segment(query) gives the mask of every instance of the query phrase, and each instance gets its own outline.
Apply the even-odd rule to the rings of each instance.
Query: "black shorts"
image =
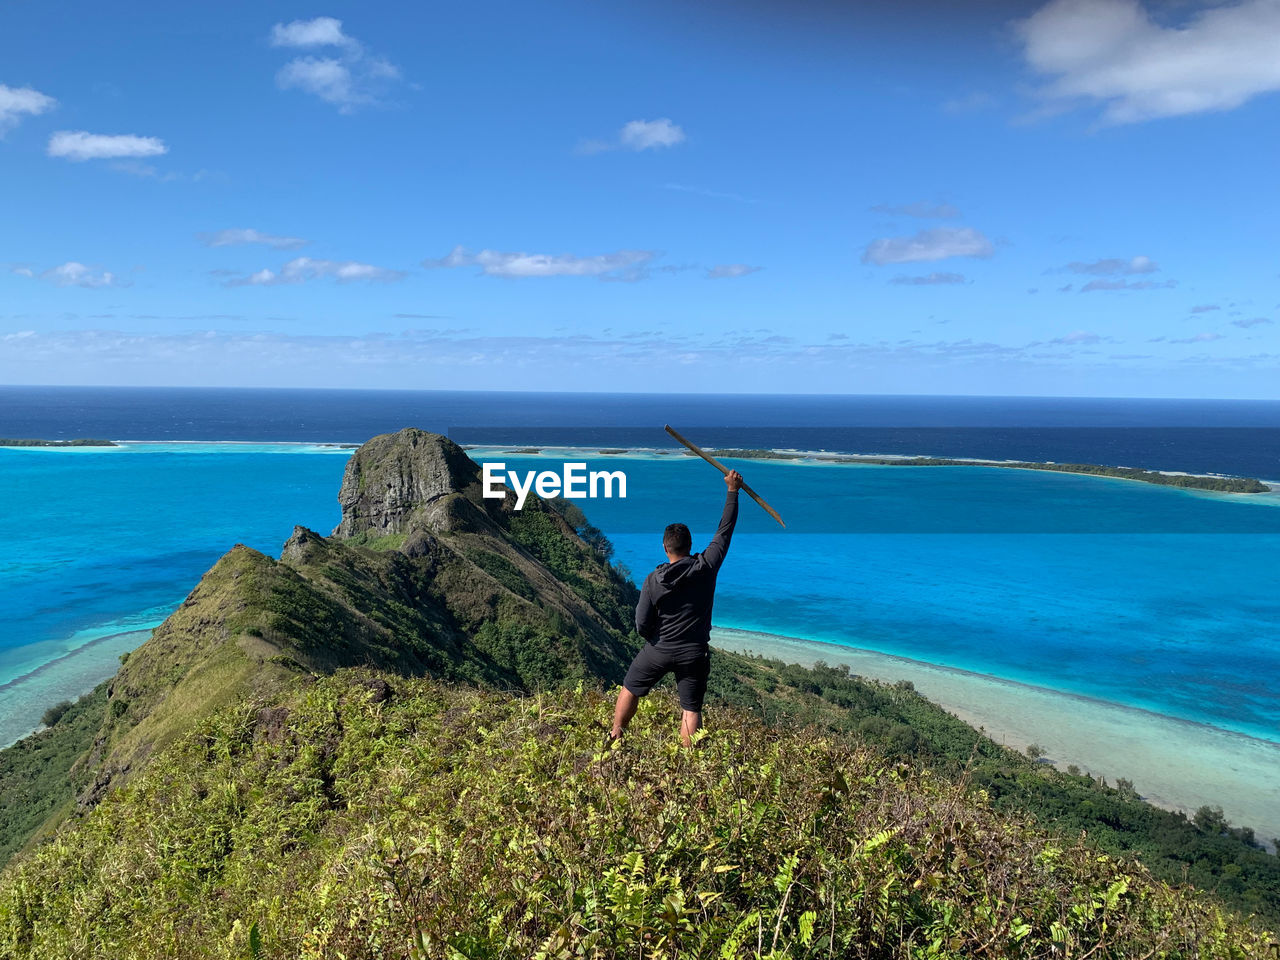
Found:
[[[710,650],[693,660],[680,662],[675,661],[670,654],[654,644],[646,643],[633,661],[623,681],[624,687],[638,697],[644,697],[669,671],[675,674],[681,709],[701,713],[706,690],[710,664]]]

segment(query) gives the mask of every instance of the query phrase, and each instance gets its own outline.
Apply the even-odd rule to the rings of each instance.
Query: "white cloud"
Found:
[[[988,239],[973,228],[945,228],[941,227],[918,231],[914,236],[877,239],[867,246],[861,262],[882,265],[886,264],[942,260],[955,257],[969,257],[986,258],[993,255],[994,247]]]
[[[1252,318],[1244,318],[1231,321],[1232,325],[1246,329],[1261,325],[1269,325],[1273,323],[1271,319],[1264,317],[1256,317]]]
[[[277,73],[277,82],[281,89],[297,89],[313,94],[323,100],[348,110],[371,99],[355,90],[351,70],[338,60],[330,58],[303,57],[289,62]]]
[[[301,238],[278,236],[263,233],[251,228],[246,229],[226,229],[215,232],[198,234],[199,239],[208,247],[218,247],[257,244],[265,245],[274,249],[295,249],[305,245],[307,241]]]
[[[763,267],[754,266],[738,263],[718,265],[708,268],[707,273],[707,279],[718,279],[739,278],[760,271]]]
[[[50,157],[61,157],[77,162],[95,159],[113,159],[151,157],[166,154],[169,148],[159,138],[130,135],[109,135],[93,134],[83,131],[59,131],[52,134],[46,151]]]
[[[38,274],[29,267],[22,266],[11,268],[12,273],[29,278],[40,278],[61,287],[103,288],[122,285],[118,277],[107,271],[98,270],[76,261],[70,261],[46,270]]]
[[[1136,256],[1128,260],[1118,258],[1102,259],[1090,262],[1071,262],[1064,269],[1074,273],[1107,276],[1142,274],[1158,272],[1160,267],[1147,256]]]
[[[318,17],[311,20],[295,20],[287,24],[278,23],[272,28],[271,46],[297,48],[329,45],[346,46],[355,44],[354,40],[343,33],[341,20],[330,17]]]
[[[1093,280],[1081,287],[1079,292],[1106,291],[1144,290],[1172,288],[1177,285],[1173,279],[1162,282],[1150,281],[1102,280]]]
[[[1190,344],[1216,341],[1225,338],[1224,334],[1213,332],[1203,332],[1190,337],[1179,339],[1169,339],[1167,342],[1174,344]]]
[[[567,276],[590,276],[602,279],[629,280],[642,279],[646,274],[645,268],[657,255],[652,251],[624,250],[609,254],[581,257],[566,254],[558,255],[501,252],[487,249],[472,254],[459,245],[445,257],[436,259],[425,259],[422,263],[427,269],[478,266],[485,275],[512,278]]]
[[[682,142],[687,138],[684,129],[667,118],[661,118],[652,121],[634,120],[627,123],[619,130],[615,141],[590,140],[582,142],[577,151],[584,153],[595,153],[618,149],[637,151],[670,147]]]
[[[896,276],[889,283],[901,285],[932,285],[965,284],[966,278],[959,273],[935,272],[922,276]]]
[[[946,203],[932,204],[924,202],[915,202],[906,204],[878,204],[870,208],[872,212],[896,216],[907,216],[928,219],[952,219],[960,216],[960,211],[953,205]]]
[[[328,17],[277,24],[272,29],[271,40],[272,46],[294,48],[339,47],[332,56],[300,56],[288,62],[276,74],[276,84],[282,90],[296,89],[313,95],[337,107],[341,113],[351,113],[360,107],[378,104],[390,83],[400,78],[400,70],[385,58],[368,55],[359,42],[343,32],[342,21]]]
[[[849,370],[891,372],[887,385],[924,371],[973,363],[1012,365],[1033,376],[1060,369],[1068,382],[1086,368],[1081,362],[1113,339],[1084,332],[1051,341],[1000,343],[973,339],[943,340],[904,338],[895,342],[838,335],[810,339],[779,335],[770,330],[724,331],[631,331],[624,333],[567,329],[562,332],[489,335],[473,330],[419,330],[370,332],[359,336],[200,328],[153,333],[100,329],[1,334],[0,377],[8,382],[47,382],[50,375],[71,380],[92,374],[100,382],[159,382],[178,374],[191,383],[269,383],[306,386],[323,379],[327,384],[368,385],[371,375],[386,386],[520,385],[523,389],[545,388],[568,370],[594,389],[640,388],[674,359],[710,373],[724,371],[726,384],[740,383],[744,368],[764,376],[790,371],[797,383],[837,387],[848,382]],[[1215,357],[1216,362],[1259,363],[1269,376],[1277,360],[1275,354],[1261,358]],[[1147,354],[1121,355],[1143,360]]]
[[[1280,58],[1275,47],[1280,30],[1280,4],[1273,0],[1249,0],[1229,5],[1208,5],[1177,26],[1157,24],[1138,0],[1052,0],[1032,16],[1015,24],[1028,66],[1051,79],[1043,93],[1052,102],[1065,105],[1082,99],[1102,104],[1104,122],[1118,124],[1237,108],[1257,95],[1280,90]]]
[[[1195,305],[1191,310],[1191,313],[1196,314],[1220,310],[1222,308],[1218,305],[1210,304]]]
[[[619,143],[626,148],[639,151],[676,145],[686,139],[683,129],[668,118],[661,118],[653,121],[633,120],[624,125],[619,135]]]
[[[353,261],[337,261],[299,257],[289,261],[277,272],[265,268],[243,277],[234,277],[223,282],[225,286],[268,286],[301,283],[312,279],[331,278],[340,283],[363,281],[392,282],[405,278],[404,272]]]
[[[0,83],[0,138],[16,126],[24,116],[34,116],[42,114],[56,107],[57,103],[55,99],[28,87],[20,88],[12,88]]]

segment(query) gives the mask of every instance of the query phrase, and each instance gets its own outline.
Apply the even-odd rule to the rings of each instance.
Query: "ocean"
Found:
[[[0,436],[131,440],[117,448],[0,448],[0,692],[0,744],[31,731],[45,706],[89,688],[176,606],[216,558],[238,541],[275,555],[296,523],[328,534],[339,518],[336,495],[349,450],[338,446],[413,424],[482,446],[472,454],[527,469],[567,459],[557,445],[583,447],[576,457],[628,473],[628,499],[584,501],[586,514],[615,541],[617,558],[640,577],[662,559],[658,539],[665,523],[683,519],[705,541],[718,517],[724,487],[711,467],[676,453],[660,427],[668,421],[704,445],[1083,462],[1280,478],[1280,403],[1150,400],[852,397],[602,396],[274,390],[208,390],[2,387],[0,391]],[[718,625],[865,648],[1136,708],[1280,743],[1280,596],[1280,495],[1230,496],[1109,479],[984,467],[903,467],[744,460],[735,464],[789,522],[785,532],[748,500],[716,601]],[[539,457],[502,452],[516,446],[547,447]],[[600,455],[608,447],[646,450],[628,457]]]

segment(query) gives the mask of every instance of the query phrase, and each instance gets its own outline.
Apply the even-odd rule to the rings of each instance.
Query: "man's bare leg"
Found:
[[[610,738],[615,740],[621,737],[623,732],[637,710],[639,699],[636,695],[623,686],[618,695]]]
[[[683,709],[680,731],[681,738],[685,747],[691,746],[692,741],[692,737],[701,726],[701,713]]]

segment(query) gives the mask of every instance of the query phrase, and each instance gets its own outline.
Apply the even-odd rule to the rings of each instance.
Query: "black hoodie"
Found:
[[[673,662],[693,660],[707,653],[717,573],[727,554],[738,513],[738,492],[729,490],[717,532],[704,551],[659,566],[645,579],[636,612],[636,627],[641,636],[671,655]]]

